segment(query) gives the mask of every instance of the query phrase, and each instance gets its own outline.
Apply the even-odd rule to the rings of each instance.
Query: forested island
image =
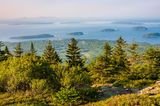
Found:
[[[82,44],[86,44],[86,41],[77,40],[73,38],[66,41],[67,45],[66,47],[60,46],[56,47],[55,42],[57,41],[47,41],[44,46],[45,47],[41,54],[38,53],[40,49],[35,48],[36,43],[32,41],[29,46],[29,50],[25,51],[22,44],[27,42],[18,42],[14,45],[14,49],[10,50],[9,43],[1,42],[0,43],[0,105],[4,106],[7,105],[11,106],[15,105],[26,106],[76,106],[125,106],[147,106],[160,106],[160,82],[159,84],[160,76],[160,49],[159,45],[147,45],[139,44],[135,42],[129,44],[120,36],[115,42],[107,41],[103,41],[103,46],[99,54],[94,57],[91,61],[87,63],[87,59],[82,52],[87,52],[91,49],[80,49],[83,48]],[[65,58],[61,57],[60,53],[56,51],[61,47],[65,54]],[[90,47],[96,48],[96,45],[90,45]]]
[[[116,29],[109,28],[101,30],[101,32],[113,32],[118,31]]]
[[[142,37],[149,38],[156,38],[160,37],[160,33],[149,33],[147,34],[146,34]]]
[[[37,39],[42,38],[53,38],[54,36],[55,35],[45,34],[38,34],[40,35],[35,35],[25,36],[11,37],[9,38],[12,39],[19,39],[23,40],[28,39],[35,39],[39,38]]]
[[[143,26],[139,26],[132,28],[137,31],[144,31],[148,30],[148,28]]]
[[[70,32],[72,33],[68,33],[68,35],[77,36],[84,35],[84,33],[82,32]]]

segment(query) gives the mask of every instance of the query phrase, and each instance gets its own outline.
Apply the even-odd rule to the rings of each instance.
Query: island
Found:
[[[143,26],[139,26],[132,28],[137,31],[144,31],[148,30],[148,28]]]
[[[78,36],[83,35],[85,34],[82,32],[71,32],[73,33],[68,33],[68,35]]]
[[[146,34],[142,37],[149,38],[156,38],[160,37],[160,33],[149,33],[147,34]]]
[[[11,37],[9,38],[12,39],[23,39],[21,40],[26,39],[33,39],[46,38],[53,38],[54,36],[55,35],[47,34],[38,34],[40,35],[35,35],[25,36]]]
[[[108,28],[109,29],[104,29],[100,31],[102,32],[114,32],[118,30],[114,29]]]

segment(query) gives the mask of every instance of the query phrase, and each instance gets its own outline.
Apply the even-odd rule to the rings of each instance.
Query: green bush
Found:
[[[36,79],[40,81],[39,84],[44,80],[45,81],[46,79],[46,84],[50,90],[58,90],[60,86],[59,82],[55,73],[50,66],[50,65],[45,62],[41,60],[37,57],[33,55],[24,55],[24,56],[17,58],[13,57],[8,59],[8,60],[1,63],[0,64],[1,69],[0,72],[0,88],[2,85],[4,90],[10,92],[15,92],[20,90],[24,91],[29,90],[31,90],[31,86],[33,87],[32,85]],[[33,79],[34,81],[32,81]]]
[[[80,96],[83,101],[87,102],[92,101],[96,101],[98,98],[99,97],[98,88],[86,87],[82,87],[84,88],[78,89],[78,91]]]
[[[56,102],[62,105],[70,106],[75,105],[79,104],[78,103],[78,99],[79,101],[80,97],[78,93],[75,88],[61,88],[61,90],[57,92],[55,96],[55,101],[54,99],[55,103],[56,103]]]

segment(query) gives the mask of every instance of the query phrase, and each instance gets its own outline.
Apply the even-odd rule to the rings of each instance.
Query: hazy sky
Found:
[[[160,0],[0,0],[0,18],[10,18],[29,17],[96,17],[117,18],[160,18]]]

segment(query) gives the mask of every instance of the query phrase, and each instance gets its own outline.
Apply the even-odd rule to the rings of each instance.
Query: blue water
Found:
[[[53,34],[55,37],[49,40],[58,39],[66,39],[74,37],[78,39],[90,39],[109,40],[115,40],[119,37],[122,36],[127,42],[131,42],[135,41],[140,42],[145,42],[155,44],[159,44],[160,42],[160,37],[156,38],[144,38],[143,35],[149,33],[160,33],[160,22],[149,23],[137,24],[122,24],[107,22],[92,22],[72,23],[60,23],[56,22],[58,23],[48,24],[23,24],[19,25],[9,24],[0,24],[0,40],[3,41],[18,41],[16,40],[10,39],[10,37],[17,36],[37,35],[38,34]],[[148,30],[144,31],[136,31],[132,28],[138,26],[144,26],[148,28]],[[66,34],[72,32],[83,32],[84,34],[85,35],[77,36],[73,36]],[[111,32],[102,32],[100,31],[107,28],[119,29],[117,30],[119,31]]]

